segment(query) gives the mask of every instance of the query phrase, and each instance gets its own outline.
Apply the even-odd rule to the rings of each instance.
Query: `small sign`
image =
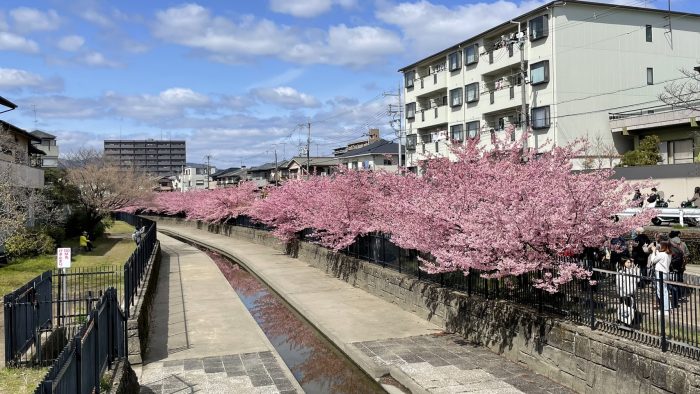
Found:
[[[57,248],[57,268],[61,269],[62,268],[70,268],[71,264],[71,248]]]

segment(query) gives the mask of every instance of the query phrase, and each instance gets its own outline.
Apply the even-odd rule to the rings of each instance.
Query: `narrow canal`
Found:
[[[295,377],[306,393],[385,393],[381,386],[344,355],[340,350],[265,285],[235,262],[215,252],[195,244],[194,246],[207,253],[217,265]]]

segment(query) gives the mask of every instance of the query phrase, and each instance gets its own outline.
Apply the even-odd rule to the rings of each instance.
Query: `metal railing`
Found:
[[[23,286],[4,297],[5,347],[5,363],[10,366],[29,365],[45,365],[58,357],[71,338],[88,318],[93,304],[98,299],[103,297],[107,288],[113,288],[122,308],[128,319],[129,307],[133,304],[137,290],[141,285],[151,257],[157,245],[155,222],[129,214],[117,214],[117,219],[125,221],[135,226],[145,226],[149,229],[144,232],[136,249],[123,266],[75,267],[64,270],[46,271]]]
[[[422,255],[414,250],[401,249],[390,241],[390,236],[382,234],[369,234],[359,238],[349,247],[340,252],[443,287],[481,296],[487,299],[504,300],[536,308],[540,312],[549,312],[576,323],[652,346],[696,359],[700,358],[700,286],[681,282],[681,278],[672,281],[661,277],[635,275],[602,268],[594,260],[566,258],[561,260],[578,264],[592,270],[595,285],[586,280],[576,280],[562,285],[558,293],[549,293],[534,286],[535,281],[553,271],[531,272],[520,276],[495,279],[482,278],[483,271],[470,270],[466,273],[459,271],[429,274],[420,269],[419,255],[429,261],[430,256]],[[306,230],[299,235],[302,240],[314,241],[312,230]]]
[[[72,393],[100,393],[100,379],[105,370],[118,358],[124,357],[127,353],[126,328],[126,316],[120,308],[118,294],[115,288],[108,288],[97,302],[96,306],[90,310],[86,320],[80,327],[77,333],[71,337],[64,349],[51,366],[47,374],[35,390],[35,394]]]
[[[11,293],[4,296],[3,302],[5,335],[5,360],[9,365],[22,359],[22,355],[28,353],[33,347],[36,354],[41,354],[41,332],[50,329],[52,325],[52,271],[46,271]]]

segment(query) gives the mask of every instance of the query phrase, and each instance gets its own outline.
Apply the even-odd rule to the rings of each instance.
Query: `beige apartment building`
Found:
[[[602,142],[606,150],[621,154],[634,148],[642,134],[651,132],[648,128],[620,127],[618,113],[661,105],[658,96],[665,84],[682,79],[681,69],[691,70],[700,63],[700,15],[663,10],[568,0],[549,3],[401,69],[405,80],[406,165],[414,170],[419,160],[432,156],[448,154],[450,144],[477,138],[486,145],[498,138],[519,138],[524,129],[529,132],[528,147],[541,149],[545,146],[563,145],[582,137]],[[661,139],[681,150],[678,162],[691,161],[699,154],[700,138],[696,142],[693,118],[681,117],[675,130]],[[526,117],[522,115],[522,85],[524,81]],[[521,78],[521,44],[526,79]],[[674,145],[672,139],[686,141]],[[594,156],[608,153],[590,152]]]

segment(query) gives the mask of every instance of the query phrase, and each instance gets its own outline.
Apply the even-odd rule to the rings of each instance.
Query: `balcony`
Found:
[[[503,69],[519,66],[520,58],[520,50],[517,44],[508,45],[501,42],[500,38],[498,38],[489,43],[485,43],[486,52],[486,56],[481,58],[479,67],[482,74],[486,74],[496,72]]]
[[[425,109],[419,109],[416,111],[415,124],[415,128],[425,128],[447,123],[447,112],[448,106],[444,105]]]
[[[485,101],[483,95],[482,97],[483,102],[480,106],[485,114],[490,113],[498,112],[520,106],[521,105],[520,94],[520,86],[511,85],[497,90],[491,90],[486,94],[487,98]]]
[[[414,82],[414,93],[416,97],[420,97],[424,96],[443,90],[447,90],[447,75],[445,71],[438,71],[440,72],[435,72],[422,77],[418,77]]]
[[[615,113],[609,113],[609,123],[612,132],[621,132],[625,133],[629,131],[640,130],[662,127],[684,125],[696,123],[700,123],[700,110],[694,110],[669,106],[658,106]],[[694,105],[699,105],[699,102]]]
[[[44,171],[40,168],[19,164],[4,161],[0,161],[0,172],[5,173],[9,166],[9,171],[14,180],[15,185],[19,187],[34,188],[43,188],[44,184]]]

